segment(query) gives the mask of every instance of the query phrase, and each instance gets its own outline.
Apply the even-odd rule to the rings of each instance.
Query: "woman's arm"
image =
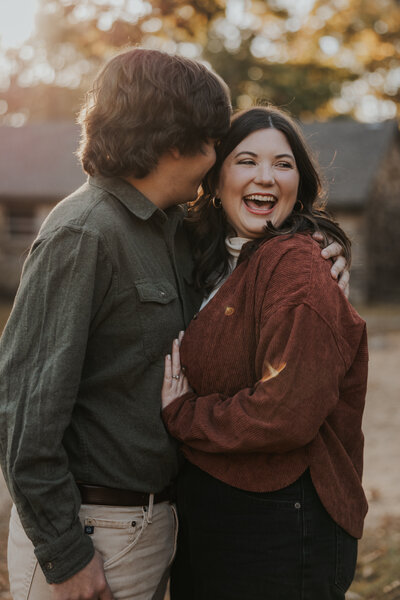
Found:
[[[174,342],[171,364],[172,372],[180,377],[176,379],[166,377],[163,388],[163,418],[171,434],[193,448],[206,452],[250,452],[262,450],[268,452],[285,452],[306,445],[316,436],[321,425],[336,405],[339,395],[339,383],[346,369],[335,339],[329,327],[313,309],[305,305],[280,308],[263,323],[257,355],[264,357],[262,375],[254,387],[243,389],[231,397],[216,393],[200,397],[190,390],[185,375],[179,373],[179,346]]]

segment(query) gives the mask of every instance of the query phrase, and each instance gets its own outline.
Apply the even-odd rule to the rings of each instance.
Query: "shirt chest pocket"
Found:
[[[135,281],[135,285],[139,302],[139,315],[141,324],[143,345],[145,354],[151,361],[163,356],[171,350],[172,339],[177,336],[179,331],[184,328],[181,304],[176,289],[169,281],[164,279],[154,280],[142,280]]]

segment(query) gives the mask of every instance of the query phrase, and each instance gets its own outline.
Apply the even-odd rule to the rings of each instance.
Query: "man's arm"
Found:
[[[327,260],[331,259],[333,260],[333,264],[331,268],[331,276],[338,281],[338,285],[343,291],[347,299],[349,295],[349,288],[350,274],[346,260],[343,254],[343,247],[337,242],[331,241],[328,246],[322,247],[321,254],[323,258]],[[319,232],[315,232],[312,237],[321,245],[324,245],[324,236]]]
[[[98,310],[101,300],[107,292],[112,276],[111,267],[98,237],[87,231],[77,228],[64,227],[35,243],[24,267],[21,283],[10,318],[0,341],[0,421],[1,459],[5,477],[27,535],[32,540],[38,560],[49,583],[59,583],[70,578],[92,562],[94,554],[92,541],[84,532],[78,517],[80,498],[63,444],[64,433],[70,424],[78,392],[92,315]]]

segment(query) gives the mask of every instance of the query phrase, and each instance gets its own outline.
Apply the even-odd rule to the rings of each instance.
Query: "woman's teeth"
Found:
[[[246,196],[244,199],[245,204],[250,208],[258,209],[259,208],[266,210],[272,209],[275,204],[277,200],[273,196],[253,194],[254,195]]]

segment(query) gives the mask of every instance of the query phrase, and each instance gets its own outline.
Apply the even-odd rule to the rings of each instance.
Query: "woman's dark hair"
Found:
[[[171,148],[176,148],[183,154],[197,154],[207,139],[218,139],[228,131],[231,112],[229,91],[223,80],[199,62],[158,51],[136,48],[116,56],[107,63],[96,79],[79,116],[82,127],[82,138],[78,153],[85,171],[91,175],[144,177],[154,170],[161,155]]]
[[[225,245],[225,239],[229,232],[230,228],[222,209],[215,208],[213,201],[218,184],[221,169],[224,161],[239,143],[253,132],[264,129],[276,129],[284,134],[293,152],[299,174],[299,185],[296,203],[292,212],[282,225],[278,229],[268,222],[265,227],[265,235],[244,246],[240,259],[241,261],[257,249],[259,245],[274,236],[293,234],[297,232],[320,231],[327,241],[327,235],[341,244],[348,266],[351,261],[350,240],[336,222],[325,212],[321,179],[311,153],[298,126],[292,118],[277,107],[251,107],[234,115],[229,132],[224,136],[216,147],[217,155],[216,163],[207,175],[202,185],[202,191],[198,198],[189,205],[187,224],[192,235],[196,265],[196,286],[208,292],[229,272],[228,254]]]

